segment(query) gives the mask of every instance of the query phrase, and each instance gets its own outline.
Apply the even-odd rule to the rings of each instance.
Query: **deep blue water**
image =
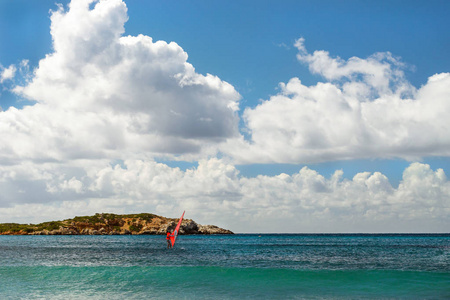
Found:
[[[229,235],[223,236],[179,236],[174,249],[166,249],[165,236],[0,236],[0,299],[200,299],[251,299],[255,298],[274,299],[371,299],[375,298],[422,299],[450,299],[450,235]]]

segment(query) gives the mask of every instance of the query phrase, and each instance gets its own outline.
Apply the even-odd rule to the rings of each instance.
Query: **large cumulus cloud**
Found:
[[[10,162],[18,158],[44,161],[109,157],[128,157],[134,154],[148,153],[153,155],[196,154],[228,138],[238,135],[238,118],[236,113],[240,96],[231,85],[210,74],[205,75],[197,74],[193,66],[187,62],[188,55],[174,42],[154,41],[148,36],[124,36],[124,23],[128,20],[126,4],[119,0],[98,1],[73,0],[66,11],[62,6],[51,14],[51,31],[54,51],[41,60],[31,79],[26,84],[14,87],[14,92],[37,103],[22,110],[13,109],[0,113],[0,160]],[[10,67],[2,71],[2,81],[11,77],[14,70]]]
[[[334,58],[326,51],[315,51],[312,55],[306,51],[303,39],[299,39],[295,44],[299,51],[297,57],[299,61],[308,65],[311,72],[322,76],[327,81],[311,86],[306,86],[297,78],[293,78],[287,83],[280,83],[281,92],[253,108],[246,108],[243,117],[250,136],[250,141],[242,139],[237,143],[240,151],[235,151],[237,145],[233,142],[228,151],[237,161],[245,163],[264,162],[301,163],[348,159],[373,158],[399,158],[411,160],[426,156],[450,156],[450,124],[448,117],[450,110],[450,73],[444,73],[431,76],[426,84],[418,89],[409,84],[402,71],[403,63],[389,53],[377,53],[366,59],[355,57],[345,60],[338,57]]]

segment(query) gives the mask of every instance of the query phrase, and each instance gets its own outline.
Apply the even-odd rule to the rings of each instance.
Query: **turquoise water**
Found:
[[[239,235],[229,236],[180,236],[174,249],[166,250],[165,237],[159,236],[0,236],[0,299],[194,299],[251,299],[255,298],[272,299],[384,299],[388,298],[407,299],[450,299],[450,235]]]

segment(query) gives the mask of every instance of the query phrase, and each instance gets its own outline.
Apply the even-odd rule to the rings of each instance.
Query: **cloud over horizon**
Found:
[[[446,232],[450,223],[449,214],[450,182],[442,169],[433,171],[428,164],[413,163],[403,171],[403,178],[398,187],[393,187],[386,176],[378,172],[364,172],[356,174],[352,179],[345,179],[341,170],[336,171],[329,179],[307,167],[292,175],[282,173],[276,176],[259,176],[251,178],[241,176],[235,166],[218,159],[214,158],[209,160],[200,160],[198,167],[184,171],[154,161],[128,160],[121,165],[111,165],[104,161],[89,166],[73,164],[65,167],[49,164],[43,165],[3,166],[0,170],[0,187],[3,192],[0,196],[0,216],[3,221],[41,222],[59,218],[70,218],[76,215],[87,215],[99,212],[111,212],[120,213],[148,211],[171,216],[181,207],[189,212],[190,217],[200,222],[221,225],[236,231],[256,232]],[[15,203],[10,202],[11,197],[16,199]]]

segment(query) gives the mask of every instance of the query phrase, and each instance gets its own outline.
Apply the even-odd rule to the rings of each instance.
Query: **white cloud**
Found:
[[[184,171],[151,161],[128,160],[122,165],[111,166],[105,160],[88,166],[80,162],[67,166],[62,170],[59,166],[52,164],[41,165],[3,166],[0,172],[0,184],[2,188],[0,211],[0,219],[7,220],[41,221],[99,212],[114,212],[119,213],[148,211],[176,217],[176,210],[187,210],[190,217],[202,223],[216,224],[242,232],[445,232],[450,224],[450,183],[441,169],[434,171],[426,164],[414,163],[405,169],[402,181],[397,188],[393,187],[386,176],[378,172],[373,173],[365,172],[356,174],[353,179],[344,179],[342,170],[328,178],[306,167],[293,175],[261,176],[250,178],[240,176],[235,167],[220,159],[200,160],[198,167]],[[17,186],[27,187],[22,193],[22,201],[8,204],[9,197],[18,197]]]
[[[413,92],[414,88],[405,80],[402,68],[404,65],[400,60],[392,56],[391,52],[382,52],[376,53],[366,59],[362,59],[357,57],[352,57],[345,61],[339,57],[331,58],[328,51],[316,51],[312,54],[308,53],[304,45],[304,38],[299,38],[294,45],[299,51],[296,58],[301,62],[308,64],[309,68],[312,73],[321,75],[328,80],[340,80],[344,78],[349,81],[346,85],[347,88],[356,82],[363,82],[366,88],[370,88],[379,95],[382,94],[391,94],[397,92]]]
[[[18,69],[14,66],[16,65],[11,65],[7,68],[5,68],[0,65],[0,83],[3,83],[4,81],[13,79],[17,70]]]
[[[82,158],[124,158],[136,155],[165,155],[196,154],[214,147],[217,143],[238,135],[238,117],[236,113],[240,96],[231,85],[210,74],[205,75],[197,74],[193,66],[187,62],[188,55],[174,42],[154,41],[148,36],[123,36],[125,23],[128,18],[126,5],[120,0],[98,1],[93,9],[89,9],[91,1],[74,0],[70,3],[68,12],[61,7],[51,15],[51,30],[54,51],[41,60],[32,77],[25,85],[15,87],[14,92],[38,103],[22,110],[11,109],[0,114],[1,161],[29,159],[50,161]]]
[[[323,76],[330,81],[306,87],[298,78],[293,78],[286,84],[280,83],[281,92],[253,108],[246,108],[243,115],[250,137],[250,141],[241,140],[228,143],[225,147],[226,151],[240,163],[280,162],[285,163],[304,163],[348,159],[371,158],[400,158],[412,160],[425,156],[450,156],[450,123],[447,116],[450,112],[450,73],[444,73],[431,76],[426,84],[417,90],[406,81],[401,70],[402,64],[389,53],[378,53],[366,59],[353,57],[346,61],[340,58],[331,58],[328,52],[320,51],[308,54],[301,39],[295,44],[299,51],[298,58],[301,62],[307,63],[311,71]]]

